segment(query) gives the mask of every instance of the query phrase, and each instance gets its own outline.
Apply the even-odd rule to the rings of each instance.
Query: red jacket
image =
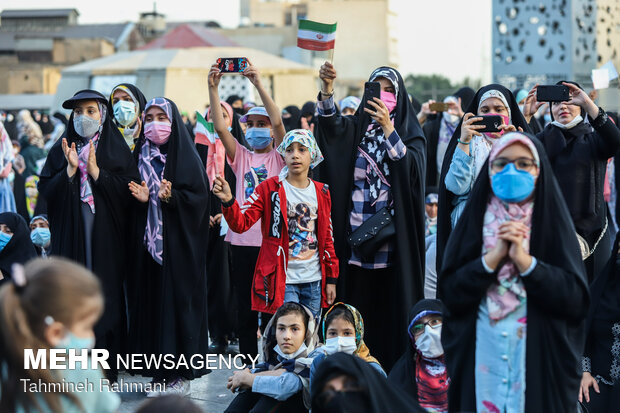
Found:
[[[242,210],[236,200],[231,207],[222,207],[223,214],[231,230],[238,233],[242,233],[248,230],[260,219],[263,239],[253,278],[251,298],[252,310],[273,314],[282,305],[284,300],[289,249],[288,222],[286,212],[287,201],[284,188],[277,175],[262,182],[248,199]],[[326,284],[336,284],[339,271],[339,267],[333,244],[333,231],[331,219],[331,199],[327,185],[314,181],[317,197],[317,225],[318,253],[321,264],[322,282],[322,307],[328,307],[326,299]],[[285,206],[282,212],[281,205]]]

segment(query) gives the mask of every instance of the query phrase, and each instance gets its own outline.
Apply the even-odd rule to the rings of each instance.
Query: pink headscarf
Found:
[[[212,189],[214,185],[216,176],[223,174],[225,166],[225,155],[226,157],[225,149],[220,139],[218,137],[213,144],[207,140],[206,144],[208,148],[208,152],[206,168],[207,175]],[[232,126],[233,114],[233,109],[227,102],[219,102],[228,115],[228,126]],[[206,115],[207,120],[211,120],[211,108],[209,108]]]
[[[529,253],[531,229],[531,221],[534,204],[534,200],[529,200],[522,203],[507,203],[492,195],[490,199],[484,216],[483,233],[483,255],[496,246],[498,239],[497,235],[502,224],[508,221],[516,221],[525,224],[529,230],[522,243],[525,252]],[[526,292],[517,267],[509,258],[501,267],[497,273],[497,283],[492,284],[487,291],[487,304],[489,315],[492,320],[500,320],[518,308],[526,300]],[[505,135],[496,142],[489,155],[489,169],[493,160],[507,147],[519,142],[529,148],[537,164],[539,165],[539,155],[532,141],[520,133],[514,132]]]

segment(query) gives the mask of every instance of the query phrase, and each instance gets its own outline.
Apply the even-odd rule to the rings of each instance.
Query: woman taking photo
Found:
[[[439,279],[439,286],[446,309],[442,327],[442,343],[451,380],[448,400],[449,412],[473,411],[512,412],[566,412],[575,411],[581,373],[578,368],[584,343],[584,320],[589,302],[587,282],[572,223],[542,145],[534,138],[521,133],[509,133],[496,142],[483,168],[462,216],[450,237],[446,250],[446,258]]]
[[[322,81],[318,104],[318,143],[325,156],[325,164],[321,170],[321,180],[329,184],[332,195],[332,214],[336,253],[340,260],[340,279],[337,291],[342,291],[341,298],[367,316],[365,320],[369,333],[366,341],[381,363],[389,369],[405,349],[406,343],[407,310],[423,296],[423,283],[425,248],[424,239],[424,203],[425,139],[400,74],[394,68],[380,67],[372,72],[369,81],[380,83],[380,98],[361,103],[354,115],[341,116],[334,105],[333,86],[337,71],[328,61],[321,67],[319,75]],[[360,239],[370,222],[380,225],[382,214],[392,214],[395,231],[384,230],[385,234],[359,245],[352,248],[347,238]],[[387,340],[378,332],[386,329],[400,333],[392,340]]]
[[[576,82],[558,82],[558,85],[564,85],[569,88],[570,100],[565,102],[551,102],[552,122],[537,136],[543,143],[579,236],[589,281],[592,282],[596,275],[600,274],[610,256],[612,243],[614,238],[614,226],[604,198],[604,185],[606,169],[608,159],[615,156],[620,148],[620,131],[613,123],[605,111],[597,106]],[[538,84],[529,93],[524,110],[524,115],[528,121],[543,103],[536,101]]]

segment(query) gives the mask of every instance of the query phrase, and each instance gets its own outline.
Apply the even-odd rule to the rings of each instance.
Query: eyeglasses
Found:
[[[492,171],[497,172],[501,171],[509,164],[513,163],[517,170],[524,171],[528,171],[537,165],[536,160],[529,158],[524,158],[524,157],[511,160],[507,158],[500,158],[502,157],[494,159],[491,163],[491,167]]]
[[[415,324],[412,328],[412,332],[414,336],[418,336],[422,334],[425,330],[426,325],[430,326],[431,328],[435,329],[441,326],[442,324],[442,319],[436,318],[437,319],[432,319],[426,322],[422,323]]]

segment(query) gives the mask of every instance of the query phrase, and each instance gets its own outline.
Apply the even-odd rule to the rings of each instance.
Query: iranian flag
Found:
[[[337,23],[331,24],[325,24],[307,20],[299,20],[299,24],[297,41],[297,45],[299,48],[316,51],[325,51],[334,49],[335,45],[335,39]]]
[[[195,142],[206,146],[209,143],[214,144],[218,138],[215,132],[213,123],[205,120],[203,116],[196,110],[196,118],[197,120],[195,130]]]

